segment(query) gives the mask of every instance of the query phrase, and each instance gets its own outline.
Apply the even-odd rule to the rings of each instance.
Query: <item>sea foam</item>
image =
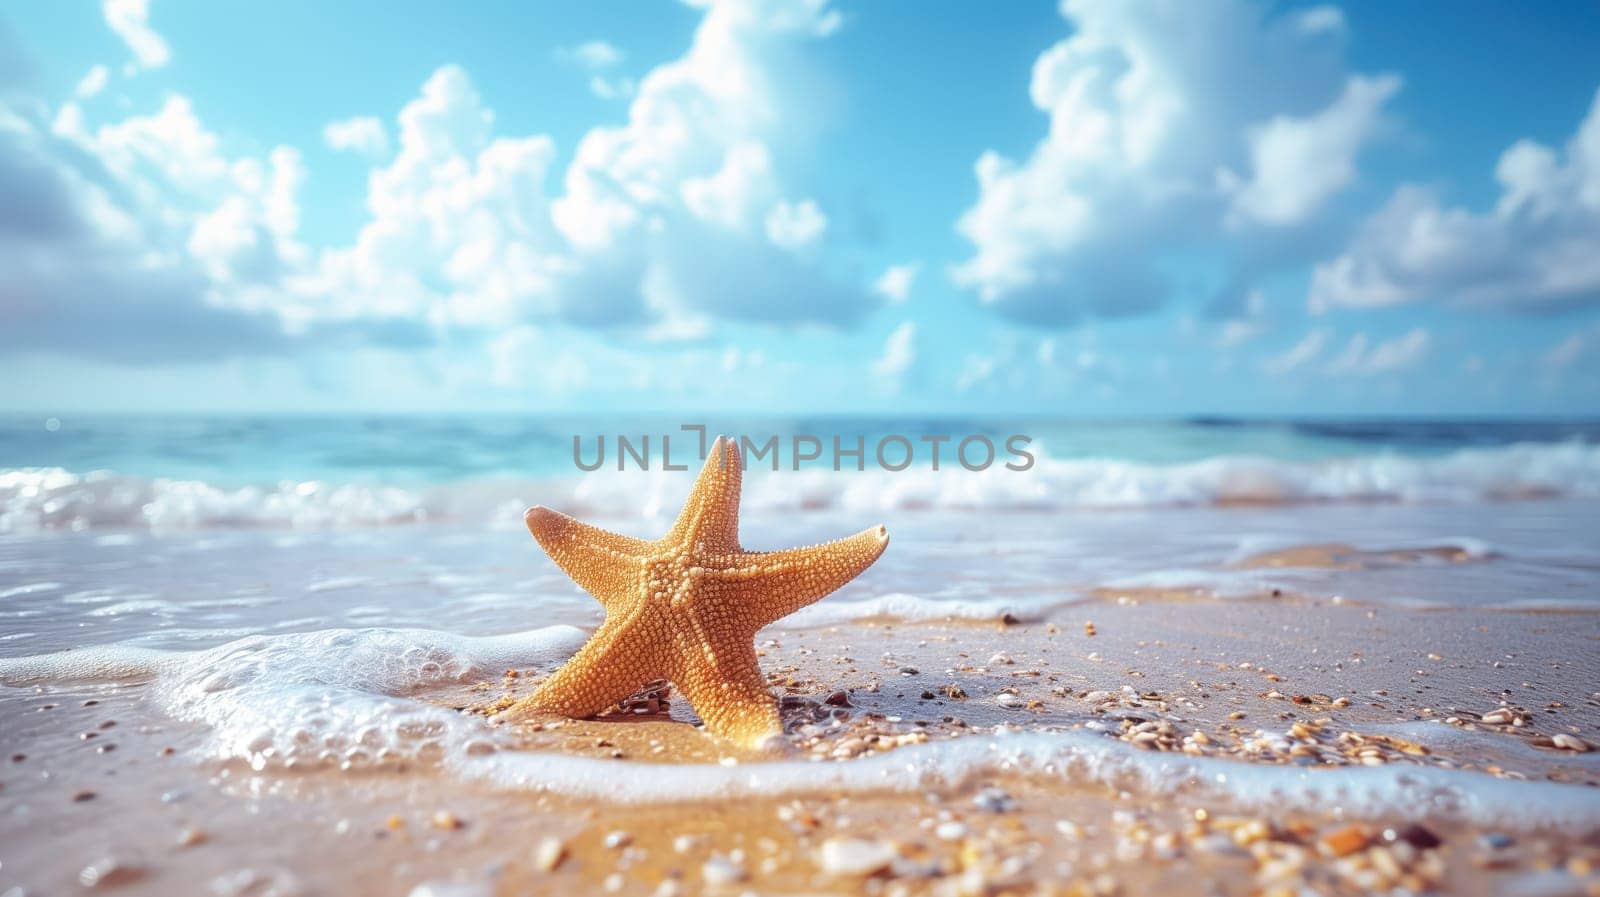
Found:
[[[635,804],[717,799],[762,798],[818,793],[918,792],[931,787],[957,787],[995,774],[1057,780],[1200,801],[1213,801],[1260,812],[1337,809],[1346,816],[1448,819],[1512,830],[1562,829],[1576,835],[1600,832],[1600,804],[1586,786],[1496,778],[1479,772],[1406,765],[1312,769],[1143,751],[1098,732],[997,730],[915,745],[838,763],[789,760],[736,764],[667,765],[512,750],[504,729],[418,698],[431,689],[477,681],[509,666],[552,667],[574,651],[585,635],[573,627],[556,627],[479,639],[423,630],[363,629],[249,637],[201,652],[177,653],[112,646],[0,661],[0,683],[152,678],[151,696],[167,714],[203,725],[209,732],[198,761],[243,761],[264,772],[310,767],[359,770],[401,760],[434,764],[452,776],[493,788]]]
[[[1320,502],[1461,502],[1554,496],[1600,498],[1600,446],[1570,442],[1519,444],[1430,457],[1381,454],[1303,461],[1229,455],[1181,464],[1150,464],[1108,459],[1060,459],[1041,454],[1032,471],[969,471],[956,466],[901,471],[751,470],[746,479],[744,506],[749,511],[846,510],[1130,508]],[[113,529],[184,530],[237,527],[317,528],[406,524],[439,519],[489,520],[514,527],[529,504],[540,503],[576,513],[669,516],[677,511],[689,482],[687,475],[662,471],[612,470],[545,480],[475,480],[420,488],[293,481],[235,488],[191,480],[149,479],[101,471],[78,473],[56,468],[0,470],[0,532]]]

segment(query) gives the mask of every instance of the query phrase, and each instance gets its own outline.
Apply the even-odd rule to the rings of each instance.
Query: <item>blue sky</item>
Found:
[[[11,410],[1002,412],[1057,415],[1600,414],[1600,16],[1590,4],[1125,2],[891,4],[730,0],[708,4],[282,3],[250,16],[232,5],[111,0],[104,3],[0,4],[0,405]]]

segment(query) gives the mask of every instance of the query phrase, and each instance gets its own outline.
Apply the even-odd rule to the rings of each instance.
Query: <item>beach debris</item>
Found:
[[[1577,737],[1567,733],[1556,733],[1550,737],[1555,747],[1565,750],[1576,752],[1587,752],[1592,749],[1589,744]]]
[[[193,826],[186,826],[178,831],[175,841],[179,847],[189,847],[196,846],[208,840],[208,834],[203,830]]]
[[[722,887],[742,882],[749,876],[742,863],[727,855],[714,854],[702,864],[701,873],[705,884],[712,887]]]
[[[818,865],[827,874],[838,876],[868,876],[889,868],[899,856],[899,849],[892,842],[847,838],[829,838],[822,843],[819,853]]]
[[[133,882],[142,877],[146,870],[142,865],[130,859],[113,855],[108,855],[94,861],[80,870],[78,877],[79,883],[86,888],[114,887]]]
[[[505,720],[552,714],[578,718],[592,716],[676,670],[675,685],[704,722],[706,731],[748,747],[761,748],[783,733],[778,708],[759,665],[751,633],[832,593],[874,563],[888,545],[888,532],[882,525],[834,542],[777,552],[747,552],[739,545],[738,516],[743,466],[738,442],[718,436],[677,520],[665,537],[652,542],[611,533],[541,506],[525,513],[527,527],[546,552],[580,587],[597,597],[610,620],[644,620],[640,625],[604,625],[572,659],[501,716]]]
[[[560,866],[567,856],[567,848],[565,843],[560,837],[548,836],[540,840],[533,852],[533,860],[535,867],[544,872],[551,872]]]
[[[709,839],[704,835],[681,834],[674,837],[672,844],[673,850],[679,854],[687,854],[705,845]],[[788,808],[780,808],[780,819],[782,816],[781,810]]]
[[[1012,656],[1004,652],[997,652],[990,657],[987,664],[991,666],[1008,665],[1013,665],[1015,662]]]
[[[490,883],[483,881],[466,881],[445,879],[426,881],[413,887],[407,897],[492,897],[494,892]]]
[[[1371,834],[1365,827],[1358,824],[1349,824],[1322,835],[1318,840],[1318,848],[1326,855],[1334,857],[1345,857],[1366,847],[1372,839]]]
[[[210,892],[218,897],[298,897],[306,892],[306,888],[294,874],[285,869],[269,867],[263,870],[246,867],[219,875],[210,882]]]
[[[433,814],[430,821],[433,827],[443,830],[450,831],[461,829],[466,824],[456,814],[448,810],[439,810]]]
[[[1016,694],[1005,692],[1001,692],[995,696],[996,703],[1003,707],[1013,709],[1025,707],[1026,702]]]
[[[980,810],[993,813],[1003,813],[1008,812],[1016,808],[1017,802],[1009,793],[997,787],[990,786],[982,789],[974,797],[972,803]]]
[[[605,847],[609,849],[620,849],[626,847],[632,843],[633,839],[631,834],[622,830],[615,830],[608,833],[605,837],[603,842]]]
[[[935,827],[934,832],[939,839],[947,841],[959,841],[967,836],[969,829],[966,824],[955,820],[949,820],[941,823]]]

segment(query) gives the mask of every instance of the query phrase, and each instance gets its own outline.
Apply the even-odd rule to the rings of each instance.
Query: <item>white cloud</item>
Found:
[[[909,320],[899,325],[886,340],[882,355],[872,364],[872,371],[880,386],[896,392],[903,384],[904,379],[916,360],[915,338],[917,325]]]
[[[1370,78],[1356,76],[1349,79],[1342,95],[1322,111],[1307,117],[1278,116],[1253,130],[1250,138],[1251,180],[1240,184],[1231,173],[1223,178],[1226,189],[1235,189],[1231,211],[1236,215],[1268,224],[1295,224],[1303,221],[1320,208],[1327,199],[1350,184],[1356,177],[1355,160],[1358,151],[1370,140],[1377,129],[1383,104],[1400,89],[1400,78],[1393,76]]]
[[[890,302],[897,304],[903,303],[909,298],[921,266],[917,263],[905,263],[907,264],[890,265],[874,284],[874,291]]]
[[[148,0],[103,0],[103,14],[107,25],[123,40],[133,54],[139,68],[147,69],[160,68],[170,61],[170,51],[165,41],[148,23],[149,13]]]
[[[589,79],[589,89],[595,96],[608,100],[626,99],[631,97],[637,92],[637,84],[633,79],[624,77],[609,77],[596,74]]]
[[[798,251],[814,245],[822,236],[827,226],[827,219],[813,200],[805,200],[798,203],[780,202],[772,207],[767,216],[765,225],[768,238],[775,246],[792,251]]]
[[[1426,357],[1432,342],[1431,336],[1425,329],[1417,328],[1391,340],[1374,342],[1365,332],[1357,332],[1345,343],[1344,348],[1324,362],[1325,353],[1334,343],[1334,335],[1329,328],[1316,328],[1283,353],[1266,359],[1261,366],[1268,374],[1279,376],[1316,367],[1326,374],[1336,376],[1371,376],[1399,371],[1411,367]]]
[[[80,99],[88,99],[100,94],[108,84],[109,74],[107,67],[98,63],[90,68],[77,84],[73,94]]]
[[[402,112],[395,159],[373,173],[368,204],[374,214],[353,245],[324,251],[314,274],[297,280],[300,314],[325,318],[382,317],[422,321],[429,327],[505,327],[520,321],[556,319],[587,325],[640,328],[649,339],[703,338],[708,319],[848,323],[871,309],[863,288],[833,281],[807,249],[824,234],[828,217],[813,199],[787,199],[783,173],[773,161],[801,118],[789,110],[802,96],[796,49],[831,26],[832,18],[817,2],[768,7],[727,0],[709,6],[687,53],[645,74],[623,125],[593,128],[579,141],[565,170],[553,170],[556,148],[547,136],[496,137],[493,114],[461,67],[441,67]]]
[[[591,40],[565,50],[561,54],[587,68],[596,70],[610,68],[620,64],[626,58],[625,53],[614,45],[604,40]]]
[[[382,157],[388,150],[388,137],[382,122],[374,116],[357,116],[342,120],[331,122],[324,127],[323,136],[325,143],[335,151],[350,151],[372,158]]]
[[[1329,374],[1367,376],[1394,372],[1414,365],[1425,357],[1431,344],[1430,334],[1422,328],[1416,328],[1401,336],[1387,341],[1372,343],[1365,332],[1359,332],[1352,336],[1344,350],[1327,364],[1326,370]]]
[[[1525,139],[1504,151],[1494,172],[1501,193],[1493,209],[1480,213],[1460,207],[1444,206],[1427,190],[1410,184],[1399,188],[1389,202],[1362,225],[1345,253],[1315,267],[1309,304],[1316,313],[1338,306],[1367,307],[1433,300],[1507,309],[1546,309],[1600,301],[1600,184],[1600,95],[1599,91],[1562,157],[1556,150]]]
[[[1267,359],[1262,366],[1267,373],[1274,375],[1282,375],[1303,368],[1317,360],[1322,354],[1332,337],[1331,331],[1326,328],[1318,328],[1311,331],[1293,346],[1281,354]]]
[[[284,341],[277,317],[253,313],[246,298],[296,261],[298,155],[282,146],[263,158],[225,155],[217,138],[200,123],[187,98],[171,94],[157,112],[90,129],[78,107],[69,101],[48,124],[40,106],[22,102],[0,105],[0,194],[9,198],[0,208],[0,270],[6,271],[5,300],[13,305],[7,328],[0,328],[0,350],[48,349],[118,360],[162,359],[166,361],[279,349]]]
[[[1267,7],[1243,1],[1146,5],[1104,0],[1065,0],[1061,7],[1074,32],[1035,60],[1030,88],[1033,104],[1049,116],[1049,131],[1023,162],[985,151],[976,163],[979,198],[958,220],[958,230],[973,244],[973,255],[951,271],[955,281],[1003,313],[1034,323],[1059,325],[1089,314],[1128,314],[1151,308],[1175,292],[1162,270],[1171,255],[1201,247],[1214,249],[1223,260],[1242,267],[1254,249],[1247,235],[1217,235],[1242,189],[1256,227],[1304,219],[1355,176],[1346,166],[1370,133],[1366,112],[1394,90],[1390,79],[1351,79],[1340,58],[1342,21],[1326,10],[1270,15]],[[1304,137],[1337,131],[1339,152],[1304,145]],[[1237,177],[1219,182],[1218,171],[1251,171],[1251,186],[1242,188]],[[1332,160],[1333,172],[1302,169]]]
[[[1542,361],[1547,368],[1556,371],[1571,369],[1584,360],[1600,355],[1600,327],[1593,327],[1567,335],[1543,354]]]

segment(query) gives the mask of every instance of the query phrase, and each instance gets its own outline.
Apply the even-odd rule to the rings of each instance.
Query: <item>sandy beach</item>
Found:
[[[1591,588],[1592,567],[1545,566],[1539,594],[1508,594],[1528,560],[1510,534],[1577,527],[1595,513],[1583,503],[1495,504],[1452,540],[1355,543],[1430,510],[1391,505],[1314,512],[1319,540],[1239,550],[1237,536],[1306,508],[1228,508],[1169,513],[1164,547],[1129,540],[1142,515],[1096,512],[1101,534],[1073,551],[1125,546],[1105,576],[1058,557],[1041,573],[1023,559],[1052,527],[1076,530],[1078,514],[992,516],[910,515],[882,570],[757,639],[763,670],[783,705],[784,745],[769,754],[740,749],[700,732],[689,705],[664,684],[595,719],[497,725],[488,718],[531,690],[580,643],[597,615],[545,611],[544,628],[470,637],[364,621],[362,629],[297,625],[196,651],[119,646],[1,660],[3,882],[27,895],[103,888],[131,894],[988,894],[1595,893],[1600,886],[1600,718],[1594,610],[1562,600],[1555,578]],[[311,593],[382,592],[400,626],[424,596],[365,579]],[[1221,532],[1211,566],[1169,563],[1198,534]],[[382,546],[470,536],[427,525],[389,533]],[[1502,584],[1500,593],[1444,605],[1437,594],[1467,582]],[[766,539],[798,524],[758,514],[744,526]],[[1159,547],[1167,574],[1139,574],[1136,558]],[[469,535],[531,552],[511,531]],[[542,558],[495,575],[516,582]],[[274,592],[299,574],[268,573]],[[372,575],[350,551],[349,576]]]

